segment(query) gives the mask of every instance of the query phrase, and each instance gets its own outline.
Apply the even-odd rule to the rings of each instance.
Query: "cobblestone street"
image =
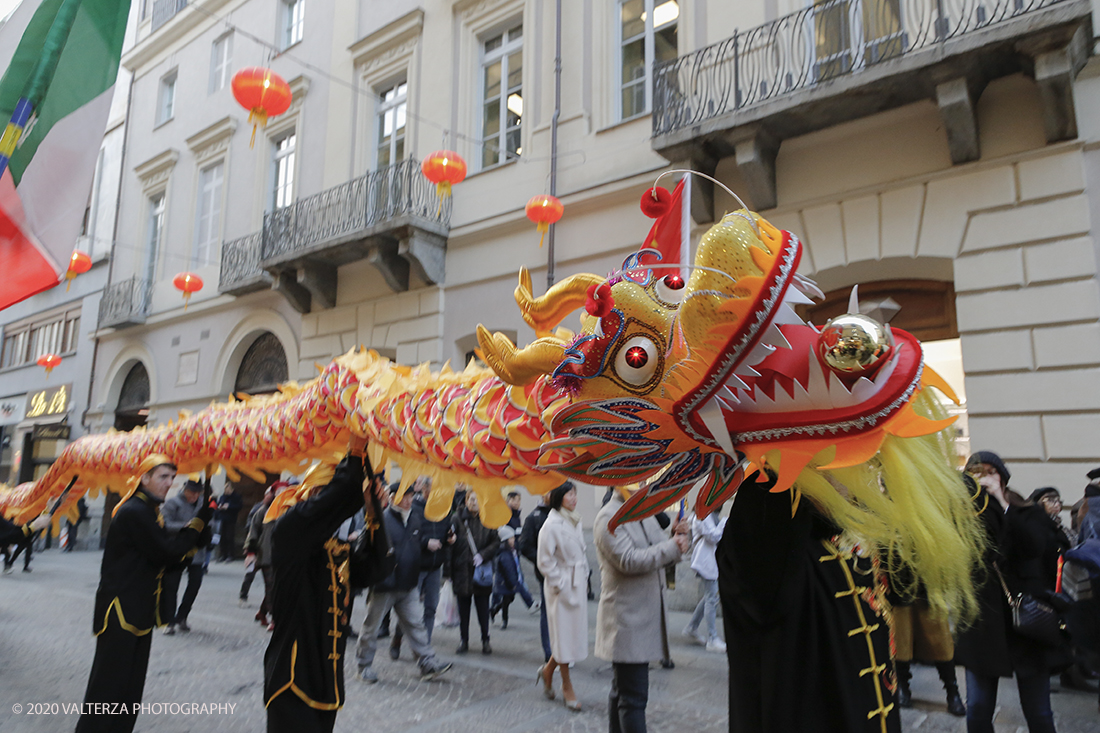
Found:
[[[610,682],[610,665],[592,657],[579,664],[574,679],[585,711],[577,714],[543,698],[533,679],[541,660],[537,620],[516,602],[508,630],[493,625],[491,657],[476,652],[456,658],[457,628],[437,628],[433,641],[441,656],[456,663],[453,669],[438,681],[420,683],[407,649],[400,661],[390,661],[384,641],[375,665],[382,681],[370,687],[354,680],[354,661],[348,661],[348,701],[338,717],[336,731],[407,732],[477,731],[481,733],[536,731],[606,731],[606,697]],[[72,730],[77,717],[59,708],[81,703],[94,649],[90,613],[99,570],[100,552],[82,552],[66,555],[54,550],[35,555],[32,573],[0,577],[0,731],[54,732]],[[135,730],[168,733],[263,730],[262,660],[268,636],[253,619],[262,585],[258,578],[249,609],[238,607],[237,594],[243,569],[241,562],[211,565],[191,617],[192,633],[168,637],[156,632],[143,702],[233,704],[233,713],[206,715],[142,714]],[[725,655],[708,654],[679,635],[688,614],[672,613],[674,671],[653,668],[648,716],[650,731],[718,732],[727,730]],[[964,722],[947,714],[934,668],[916,667],[913,691],[917,706],[902,713],[905,731],[964,731]],[[1052,700],[1060,733],[1098,731],[1096,695],[1060,690],[1055,679]],[[1002,684],[997,733],[1027,730],[1015,699],[1015,684]],[[57,715],[28,715],[33,704],[58,704]],[[353,619],[360,623],[365,609],[359,598]],[[596,603],[589,603],[590,623],[594,623]]]

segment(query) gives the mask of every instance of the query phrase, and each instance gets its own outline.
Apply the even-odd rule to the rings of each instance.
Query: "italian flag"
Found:
[[[108,119],[131,0],[25,0],[0,29],[0,65],[11,54],[0,82],[0,124],[5,126],[0,138],[0,168],[7,164],[0,178],[0,310],[58,284],[67,270],[89,198],[99,149]]]

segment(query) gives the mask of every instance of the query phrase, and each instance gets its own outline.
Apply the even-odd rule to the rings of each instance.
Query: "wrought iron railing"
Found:
[[[658,136],[844,75],[1057,3],[1062,0],[825,0],[766,24],[753,28],[684,56],[654,65],[653,136]]]
[[[151,289],[149,281],[136,276],[107,286],[100,300],[99,315],[99,328],[129,325],[143,323],[148,313]]]
[[[185,8],[188,4],[188,0],[154,0],[152,8],[151,19],[151,31],[157,30]]]
[[[294,203],[264,216],[262,260],[282,257],[326,242],[337,243],[343,238],[351,239],[358,233],[396,217],[410,215],[447,225],[450,217],[451,198],[440,199],[433,184],[422,175],[419,161],[410,159],[373,172]]]
[[[259,284],[264,285],[270,280],[261,265],[262,232],[256,232],[249,235],[223,243],[221,254],[221,265],[219,281],[219,291],[226,292]]]

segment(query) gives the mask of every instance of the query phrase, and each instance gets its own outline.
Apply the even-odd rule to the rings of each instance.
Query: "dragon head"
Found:
[[[856,465],[873,456],[888,433],[905,436],[929,434],[946,426],[906,409],[925,380],[950,394],[950,389],[922,364],[920,343],[903,331],[884,329],[891,340],[873,366],[849,371],[838,369],[823,357],[825,334],[800,319],[793,308],[821,294],[813,283],[796,274],[802,251],[800,240],[745,209],[726,214],[701,237],[692,266],[663,262],[661,250],[645,247],[627,257],[621,269],[605,278],[582,274],[557,284],[539,299],[531,296],[529,275],[522,271],[516,297],[525,318],[541,337],[529,347],[518,351],[504,336],[479,330],[481,350],[488,364],[507,382],[526,385],[541,378],[572,398],[570,404],[555,413],[551,425],[555,438],[543,446],[544,466],[584,482],[611,485],[648,481],[647,490],[634,494],[616,518],[615,524],[650,515],[682,497],[702,479],[695,514],[703,517],[733,495],[750,465],[766,469],[777,478],[773,491],[787,490],[809,463],[831,468]],[[549,332],[564,316],[583,306],[582,331],[570,340]]]

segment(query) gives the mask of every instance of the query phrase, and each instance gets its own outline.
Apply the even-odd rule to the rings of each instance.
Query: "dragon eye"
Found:
[[[615,363],[616,372],[619,377],[629,384],[636,386],[642,385],[650,381],[656,372],[659,363],[657,348],[653,341],[643,335],[628,339],[618,352]]]
[[[674,272],[658,280],[655,285],[655,293],[660,300],[671,305],[679,304],[683,299],[685,292],[686,283],[683,277],[679,273]]]

